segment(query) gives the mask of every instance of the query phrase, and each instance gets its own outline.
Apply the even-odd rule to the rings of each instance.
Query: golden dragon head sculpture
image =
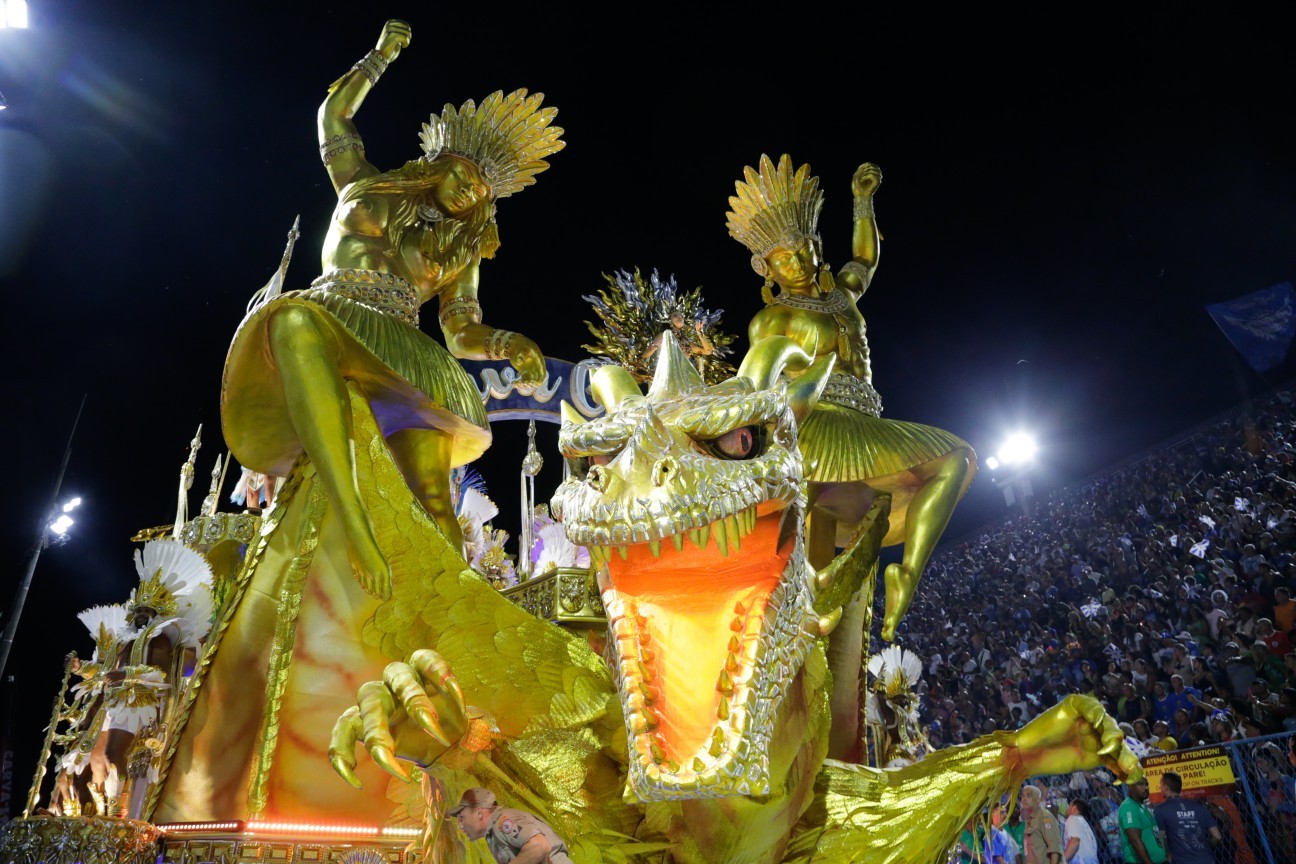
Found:
[[[605,365],[594,374],[591,388],[606,414],[587,423],[565,405],[559,446],[568,461],[569,477],[557,490],[551,506],[572,541],[590,549],[610,624],[608,656],[616,669],[630,748],[629,791],[640,800],[654,800],[766,794],[770,789],[769,752],[780,702],[822,630],[815,604],[818,587],[802,552],[803,468],[797,444],[797,420],[812,408],[832,366],[831,356],[811,365],[811,357],[783,336],[758,344],[734,378],[708,387],[668,331],[646,395],[625,369]],[[786,366],[805,370],[791,384],[779,377]]]

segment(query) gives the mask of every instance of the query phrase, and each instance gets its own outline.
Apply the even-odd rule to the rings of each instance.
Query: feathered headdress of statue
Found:
[[[477,164],[495,199],[509,196],[534,183],[536,175],[550,166],[543,158],[562,149],[566,144],[560,138],[564,130],[551,124],[558,111],[552,107],[541,108],[543,93],[529,94],[526,89],[520,89],[505,95],[499,90],[484,98],[479,106],[471,99],[458,108],[449,103],[445,105],[440,116],[433,114],[423,126],[420,137],[426,160],[431,161],[446,153],[458,155]]]
[[[810,174],[810,164],[804,164],[793,171],[791,157],[784,153],[776,168],[768,156],[763,154],[759,162],[759,172],[749,166],[743,167],[745,180],[735,182],[737,195],[729,198],[731,211],[727,213],[729,233],[752,252],[751,266],[761,277],[768,274],[767,255],[776,247],[796,248],[807,237],[818,243],[817,224],[823,200],[818,178]]]
[[[143,609],[153,610],[160,619],[180,618],[187,624],[182,626],[186,639],[197,640],[207,633],[212,613],[211,587],[213,576],[210,566],[202,555],[176,540],[164,539],[147,542],[142,550],[136,550],[135,561],[140,583],[132,592],[126,606],[129,615],[133,616]]]

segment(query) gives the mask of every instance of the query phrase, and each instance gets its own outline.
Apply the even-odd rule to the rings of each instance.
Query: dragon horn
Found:
[[[602,366],[592,374],[590,386],[596,402],[605,408],[608,414],[615,412],[620,404],[629,397],[642,397],[642,393],[638,384],[627,370],[620,366]]]
[[[787,397],[798,422],[804,419],[817,404],[835,364],[835,355],[829,354],[816,361],[803,373],[788,385]]]
[[[768,389],[774,386],[785,369],[804,370],[788,388],[789,401],[798,420],[803,419],[816,404],[835,362],[835,355],[830,354],[813,362],[813,348],[808,352],[797,342],[786,336],[769,336],[754,344],[744,359],[737,375],[750,379],[757,389]]]
[[[585,418],[569,403],[564,399],[560,404],[560,413],[563,424],[577,425],[581,425],[587,422]]]
[[[680,396],[695,392],[704,388],[705,384],[701,376],[680,347],[669,329],[661,333],[661,341],[656,368],[647,396],[651,400],[664,394]]]
[[[786,336],[768,336],[752,345],[739,368],[738,376],[747,378],[752,382],[757,390],[769,389],[773,386],[785,368],[790,367],[795,370],[803,370],[810,366],[813,359],[813,347],[808,354],[799,343]]]

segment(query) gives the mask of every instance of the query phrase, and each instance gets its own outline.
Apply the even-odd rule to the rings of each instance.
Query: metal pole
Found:
[[[1275,864],[1274,858],[1251,784],[1247,774],[1247,765],[1243,763],[1237,750],[1238,742],[1229,742],[1222,745],[1229,751],[1235,775],[1241,780],[1245,794],[1266,859],[1271,864]],[[1249,739],[1253,742],[1259,739]]]
[[[65,656],[63,678],[54,700],[50,723],[47,729],[40,756],[33,778],[25,808],[22,815],[24,819],[31,817],[39,798],[40,789],[47,770],[55,735],[63,713],[68,684],[78,656],[74,651]]]
[[[84,394],[68,440],[49,504],[42,514],[38,533],[23,576],[15,593],[15,598],[10,608],[6,622],[3,637],[0,641],[0,680],[2,680],[8,657],[40,554],[47,542],[47,534],[49,522],[56,507],[66,469],[70,458],[72,442],[86,399]]]

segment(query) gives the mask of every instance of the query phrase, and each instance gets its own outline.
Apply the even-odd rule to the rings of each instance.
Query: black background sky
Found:
[[[70,542],[43,552],[6,674],[18,675],[20,780],[27,777],[64,652],[91,647],[74,615],[88,605],[123,600],[133,584],[131,533],[172,520],[178,470],[197,423],[205,425],[193,506],[200,501],[219,442],[219,379],[225,349],[249,297],[277,265],[289,225],[301,213],[303,234],[289,279],[299,285],[318,274],[318,247],[335,198],[317,156],[313,116],[327,86],[372,46],[388,16],[410,21],[414,39],[357,115],[371,162],[386,169],[418,155],[418,125],[442,105],[522,86],[545,93],[569,142],[534,188],[499,205],[503,250],[482,268],[482,296],[488,323],[528,333],[551,355],[579,360],[589,293],[615,268],[659,269],[698,286],[738,333],[761,304],[746,250],[726,235],[723,218],[735,178],[763,152],[811,162],[828,196],[820,224],[829,261],[839,267],[849,252],[851,172],[866,159],[884,170],[876,211],[885,240],[879,271],[862,304],[886,415],[951,429],[987,455],[1019,424],[1034,430],[1041,443],[1038,490],[1078,479],[1237,404],[1296,372],[1290,362],[1262,378],[1241,362],[1202,307],[1296,277],[1291,31],[1277,17],[1188,4],[1048,6],[1015,13],[943,12],[933,5],[826,12],[804,3],[762,13],[740,5],[631,11],[621,6],[424,4],[293,5],[30,2],[31,29],[0,31],[0,87],[11,107],[0,115],[0,336],[7,379],[0,410],[5,480],[0,516],[0,604],[8,606],[43,514],[80,399],[87,396],[63,489],[85,500]],[[521,450],[520,429],[501,429],[482,469],[508,509]],[[946,535],[957,537],[1004,513],[1003,497],[983,472]]]

